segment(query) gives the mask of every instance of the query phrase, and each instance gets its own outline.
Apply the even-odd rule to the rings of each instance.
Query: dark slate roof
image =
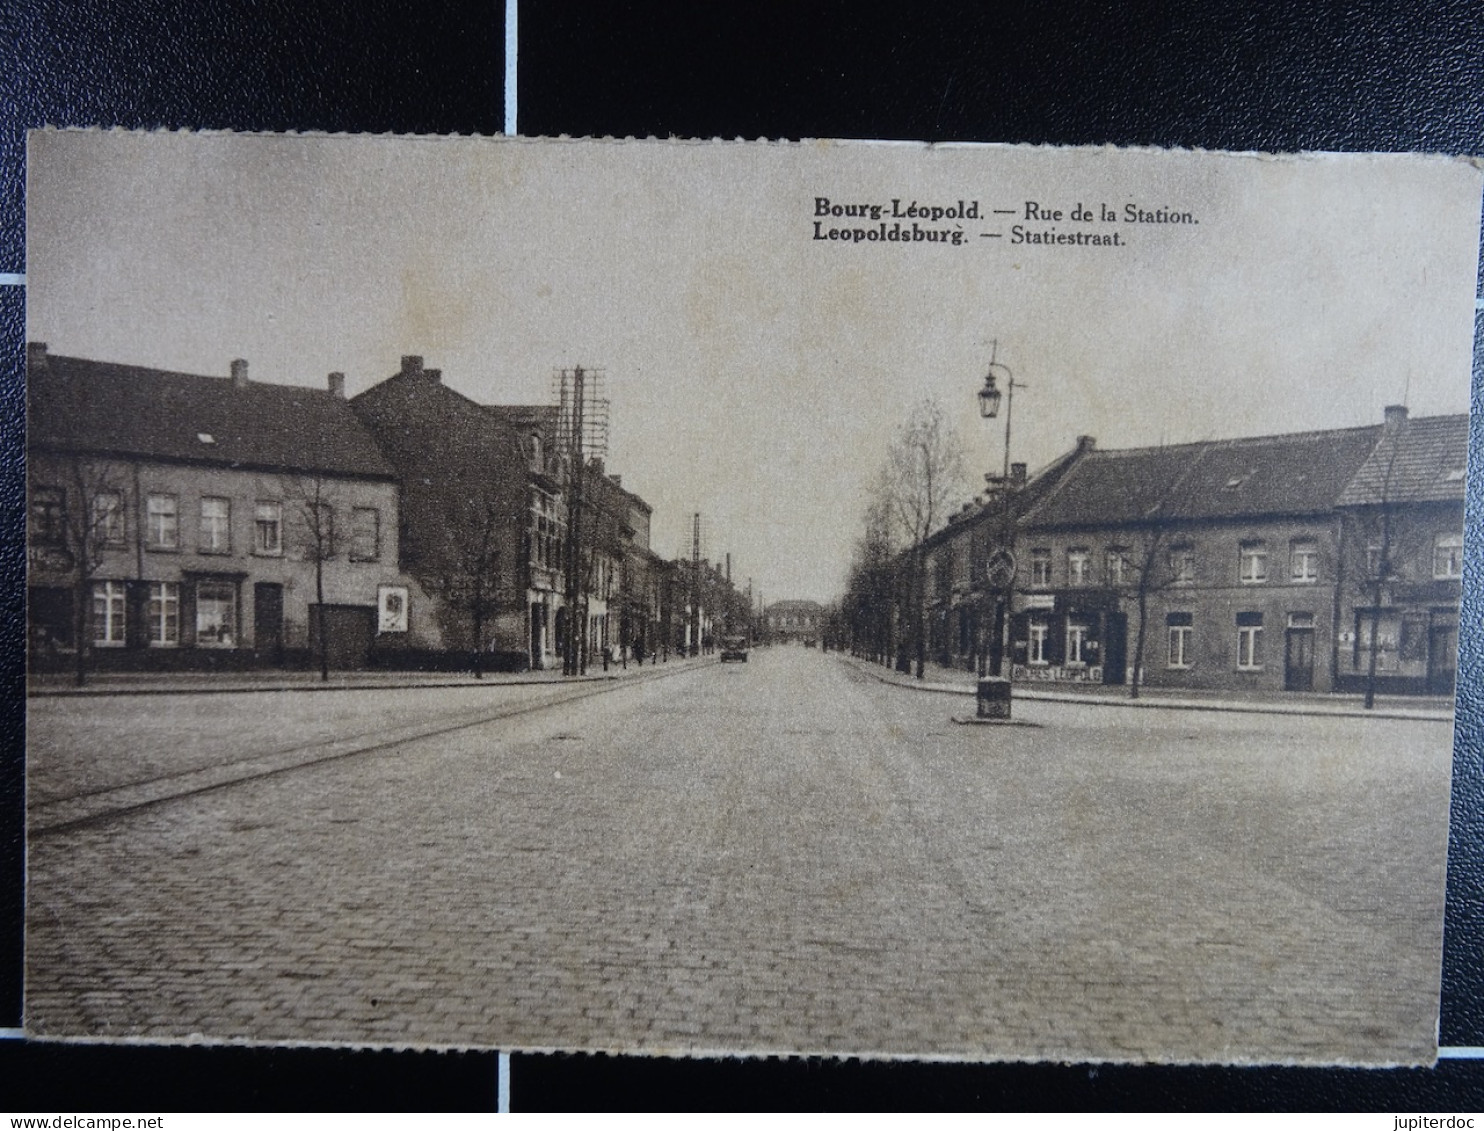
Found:
[[[48,354],[42,364],[27,367],[28,445],[33,448],[245,468],[313,472],[392,479],[394,473],[345,401],[324,389],[250,382],[239,388],[229,378],[205,376]]]
[[[1419,418],[1403,422],[1395,431],[1385,435],[1342,493],[1337,504],[1343,506],[1375,505],[1389,501],[1422,502],[1462,502],[1465,496],[1465,472],[1469,438],[1469,416],[1462,414]]]
[[[1094,450],[1092,437],[1082,437],[1077,445],[1031,475],[1023,487],[1013,494],[1012,503],[1017,515],[1022,516],[1034,509],[1058,484],[1069,468],[1088,452]],[[997,496],[992,492],[988,502],[968,504],[949,517],[946,525],[935,532],[925,542],[926,546],[933,547],[960,535],[963,531],[982,521],[1002,521],[1003,512]]]
[[[558,408],[553,405],[482,405],[484,410],[517,431],[528,434],[533,431],[540,432],[545,444],[554,444],[558,421]]]
[[[1349,481],[1373,450],[1382,432],[1379,426],[1213,441],[1153,448],[1095,451],[1076,463],[1041,503],[1030,511],[1025,520],[1029,526],[1094,527],[1131,524],[1151,519],[1212,520],[1323,513],[1333,508]]]

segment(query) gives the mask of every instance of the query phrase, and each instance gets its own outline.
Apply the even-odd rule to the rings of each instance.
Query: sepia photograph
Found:
[[[926,1060],[1348,1065],[1432,1065],[1437,1046],[1481,180],[1477,161],[1410,155],[1248,153],[815,141],[772,143],[39,130],[29,136],[27,198],[27,834],[24,1032],[35,1039],[575,1050],[690,1056],[795,1054]]]

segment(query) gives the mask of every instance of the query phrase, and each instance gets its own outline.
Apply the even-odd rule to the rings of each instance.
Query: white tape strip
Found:
[[[505,74],[504,97],[504,134],[513,136],[517,133],[517,71],[518,25],[517,16],[518,0],[506,0],[505,15]]]
[[[26,282],[26,277],[24,273],[0,273],[0,286],[25,286]]]
[[[510,1054],[506,1052],[499,1052],[498,1057],[498,1095],[497,1112],[504,1114],[510,1112]]]

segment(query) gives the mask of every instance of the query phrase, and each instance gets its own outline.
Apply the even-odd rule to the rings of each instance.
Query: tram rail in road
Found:
[[[554,686],[553,693],[535,702],[472,709],[431,721],[308,743],[155,776],[121,784],[32,803],[27,812],[28,834],[33,837],[108,821],[181,798],[203,794],[413,742],[470,729],[493,722],[544,711],[647,682],[702,669],[691,666],[640,673],[622,680]]]

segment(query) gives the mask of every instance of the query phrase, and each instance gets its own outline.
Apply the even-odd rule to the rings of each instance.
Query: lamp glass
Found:
[[[993,375],[987,376],[985,386],[978,392],[978,397],[981,416],[986,419],[991,419],[997,416],[1002,396],[1001,392],[995,387]]]

